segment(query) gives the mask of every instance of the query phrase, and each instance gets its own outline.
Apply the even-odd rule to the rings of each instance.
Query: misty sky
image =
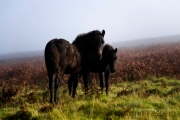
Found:
[[[25,51],[44,50],[46,43],[50,40],[54,38],[63,38],[71,42],[73,41],[78,34],[98,29],[99,30],[105,29],[106,32],[105,37],[105,42],[110,44],[117,41],[123,41],[142,38],[157,37],[162,36],[175,35],[180,34],[180,0],[90,0],[75,0],[71,1],[65,0],[0,0],[0,54],[5,53],[20,52]]]

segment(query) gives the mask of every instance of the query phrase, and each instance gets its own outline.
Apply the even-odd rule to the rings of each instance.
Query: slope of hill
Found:
[[[147,38],[132,40],[123,41],[115,42],[113,44],[114,47],[122,48],[129,47],[143,46],[146,45],[154,45],[164,43],[169,43],[180,42],[180,35],[174,35],[170,36],[166,36],[153,38]]]
[[[43,56],[44,52],[43,54],[44,51],[42,50],[38,50],[40,51],[32,51],[22,52],[10,53],[4,54],[0,54],[0,60],[10,59],[15,58],[25,58],[30,57]]]

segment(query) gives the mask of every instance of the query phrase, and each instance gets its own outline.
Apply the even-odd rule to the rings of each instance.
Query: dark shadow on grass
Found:
[[[39,112],[42,113],[52,112],[53,110],[53,106],[51,105],[46,105],[48,106],[44,106],[39,109]]]
[[[21,110],[17,112],[15,113],[17,114],[10,115],[3,118],[1,119],[4,120],[36,120],[39,118],[33,117],[32,116],[31,112],[25,110]]]
[[[167,92],[167,96],[170,95],[174,95],[175,93],[179,93],[180,91],[180,86],[176,87],[175,87],[170,90]]]

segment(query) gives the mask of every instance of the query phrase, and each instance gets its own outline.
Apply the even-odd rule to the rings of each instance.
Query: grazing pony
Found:
[[[78,35],[75,40],[71,44],[67,41],[63,39],[54,39],[49,41],[46,46],[44,56],[45,54],[45,60],[49,81],[50,99],[50,103],[57,102],[58,100],[58,90],[59,86],[64,74],[71,74],[76,78],[78,78],[78,74],[84,66],[88,67],[89,66],[85,64],[88,64],[95,59],[100,59],[102,56],[102,47],[103,49],[105,31],[103,29],[102,34],[99,30],[95,30],[90,32]]]
[[[107,44],[106,44],[103,49],[102,55],[102,59],[98,60],[97,59],[93,61],[93,63],[91,65],[90,69],[87,70],[82,73],[81,73],[79,77],[81,77],[83,74],[84,85],[85,89],[85,93],[87,93],[88,89],[88,80],[90,72],[97,73],[99,74],[100,82],[101,92],[103,93],[104,84],[104,80],[102,79],[105,77],[106,94],[107,96],[108,94],[109,78],[110,73],[114,73],[115,71],[115,63],[117,58],[116,54],[117,52],[117,48],[114,49],[113,47]],[[68,81],[69,95],[71,95],[72,89],[72,82],[73,84],[73,90],[72,97],[76,97],[75,96],[76,91],[74,91],[74,86],[77,87],[76,84],[78,83],[74,83],[74,77],[71,75]],[[103,76],[104,73],[104,77]]]

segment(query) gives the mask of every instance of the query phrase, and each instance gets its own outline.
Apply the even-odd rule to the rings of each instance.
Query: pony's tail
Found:
[[[46,66],[47,66],[50,71],[51,69],[51,72],[54,72],[52,73],[58,75],[60,71],[59,63],[60,59],[60,55],[56,46],[57,45],[51,44],[50,45],[46,47],[45,52],[45,58]]]

